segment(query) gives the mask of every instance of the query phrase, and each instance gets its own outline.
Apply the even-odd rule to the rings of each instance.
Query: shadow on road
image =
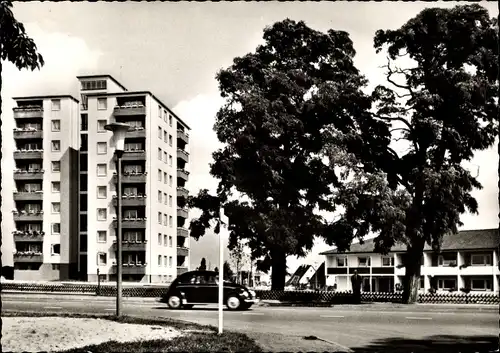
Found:
[[[407,352],[419,353],[423,352],[428,353],[439,353],[443,352],[452,353],[474,353],[478,352],[483,353],[492,352],[498,348],[498,337],[494,336],[465,336],[443,335],[430,336],[421,340],[402,338],[390,338],[377,340],[368,346],[362,347],[351,347],[352,352],[359,353],[388,352],[386,353],[409,353]]]

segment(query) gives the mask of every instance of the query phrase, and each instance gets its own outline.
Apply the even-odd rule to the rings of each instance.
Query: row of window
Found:
[[[144,234],[138,231],[124,231],[122,234],[122,240],[125,241],[133,242],[138,241],[142,241],[144,240],[143,235]],[[107,232],[106,230],[98,230],[97,233],[97,242],[100,243],[105,243],[108,241]]]
[[[158,203],[160,203],[164,202],[165,205],[167,205],[167,197],[168,199],[168,206],[171,207],[173,206],[173,199],[172,195],[168,195],[168,194],[163,192],[163,194],[161,190],[158,190]]]
[[[158,105],[158,109],[159,119],[162,119],[166,124],[168,120],[168,123],[171,128],[173,124],[173,119],[171,115],[167,113],[167,111],[163,109],[162,109],[161,105]]]
[[[163,224],[165,226],[173,227],[173,217],[166,214],[162,214],[162,212],[158,212],[158,224],[161,225]]]
[[[167,163],[167,159],[168,161],[169,166],[173,166],[173,156],[164,151],[163,152],[161,148],[158,148],[158,160],[160,161],[164,161],[162,162]]]
[[[123,255],[123,264],[140,264],[145,265],[144,256],[143,254],[135,253],[129,253]],[[108,261],[108,254],[104,252],[99,252],[97,255],[97,262],[98,266],[106,266]],[[115,255],[112,252],[111,255]]]
[[[167,180],[168,178],[168,183],[171,188],[173,185],[173,176],[168,174],[167,172],[164,172],[160,169],[158,169],[158,176],[157,180],[160,182],[163,180],[164,184],[167,184]],[[163,174],[163,178],[162,177]]]
[[[470,259],[470,265],[475,266],[479,266],[483,265],[488,266],[492,264],[492,258],[491,254],[471,254]],[[456,263],[456,259],[457,259],[455,254],[443,254],[438,257],[438,266],[449,266]],[[357,263],[358,267],[366,267],[371,266],[371,261],[370,257],[357,257]],[[384,256],[382,259],[382,267],[390,267],[394,266],[394,257]],[[337,257],[337,267],[348,267],[347,257]],[[422,265],[424,264],[423,257],[422,259]]]
[[[51,110],[54,111],[60,111],[61,109],[61,100],[59,99],[52,99],[51,102]],[[107,108],[107,98],[97,98],[98,111],[99,110],[106,110]]]
[[[474,279],[474,278],[470,280],[470,286],[471,290],[475,291],[490,290],[492,289],[492,279],[482,279],[484,278]],[[453,278],[447,279],[437,279],[437,289],[442,290],[446,290],[457,289],[457,280]]]
[[[164,259],[163,264],[164,267],[167,267],[167,258],[168,260],[168,267],[171,268],[172,268],[173,262],[173,257],[171,256],[166,256],[158,255],[158,266],[162,266],[162,258]]]
[[[160,125],[158,128],[158,137],[161,141],[163,139],[164,142],[169,144],[170,147],[174,146],[173,145],[173,136],[169,134],[168,133],[165,129],[164,131]]]
[[[161,246],[169,247],[173,247],[173,237],[166,234],[158,233],[158,245]],[[163,240],[163,245],[162,242],[162,238]]]

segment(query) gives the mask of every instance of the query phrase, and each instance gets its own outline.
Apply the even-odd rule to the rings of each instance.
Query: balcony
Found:
[[[114,116],[128,116],[141,115],[145,115],[146,113],[146,108],[144,105],[134,104],[136,105],[131,105],[115,106],[114,109]]]
[[[43,180],[44,170],[19,170],[19,169],[14,171],[14,180]]]
[[[177,169],[177,178],[179,178],[185,180],[187,182],[188,180],[189,172],[184,169]]]
[[[43,138],[43,132],[42,130],[28,129],[14,129],[14,139],[39,139]]]
[[[188,217],[188,210],[184,208],[178,208],[177,211],[177,216],[180,217],[187,219]]]
[[[491,265],[483,265],[475,266],[469,265],[467,266],[460,266],[460,270],[458,274],[467,276],[492,275],[498,274],[498,271],[496,271],[496,267]]]
[[[43,211],[29,213],[25,211],[17,212],[19,211],[15,211],[13,212],[14,216],[14,221],[27,221],[25,222],[32,221],[42,221],[43,219]]]
[[[146,268],[147,264],[131,263],[122,263],[122,273],[125,274],[143,274],[143,276],[146,272]],[[112,262],[112,273],[116,273],[116,262]]]
[[[14,201],[38,201],[43,200],[43,191],[39,191],[35,192],[15,192],[13,193],[13,197]]]
[[[123,218],[122,221],[122,228],[129,229],[145,229],[146,227],[146,218]],[[117,221],[115,218],[113,221],[113,227],[116,228],[117,226]]]
[[[177,250],[177,256],[182,256],[187,257],[189,254],[189,249],[186,247],[179,247],[178,245]]]
[[[43,115],[44,111],[42,107],[15,107],[17,108],[13,108],[14,116],[15,119],[32,118],[43,118]]]
[[[145,150],[126,150],[128,151],[124,151],[123,155],[122,160],[128,161],[145,160],[146,160],[146,154]]]
[[[146,138],[146,132],[144,128],[132,128],[132,130],[128,131],[126,135],[126,138]]]
[[[122,243],[122,250],[125,251],[146,251],[147,240],[136,240],[138,241],[123,240]],[[117,243],[116,239],[113,243],[113,246],[116,247]]]
[[[146,204],[146,195],[134,195],[130,196],[122,196],[122,206],[145,206]],[[113,206],[117,206],[118,199],[116,195],[113,195]]]
[[[39,263],[43,263],[43,257],[42,253],[38,252],[27,251],[23,252],[16,252],[14,255],[14,262],[22,262]]]
[[[43,151],[44,150],[41,149],[37,150],[20,150],[14,151],[14,159],[18,160],[35,159],[42,159],[43,157]]]
[[[147,172],[141,173],[131,173],[127,172],[129,173],[123,173],[121,179],[122,183],[146,183],[147,177]],[[114,171],[113,180],[116,184],[117,181],[117,175]]]
[[[17,242],[43,242],[45,232],[41,231],[22,231],[18,230],[13,232],[14,241]]]
[[[187,163],[189,162],[189,154],[185,151],[181,149],[178,148],[177,151],[177,158],[182,160]]]
[[[185,132],[181,130],[177,130],[177,139],[181,140],[187,144],[188,142],[189,144],[189,135]]]
[[[183,266],[177,266],[177,274],[178,276],[184,273],[188,272],[188,268]]]
[[[177,227],[177,236],[183,237],[185,238],[189,237],[189,233],[188,229],[187,229],[183,227]]]
[[[187,198],[189,194],[188,190],[186,188],[182,187],[177,187],[177,196],[178,198],[181,197]]]

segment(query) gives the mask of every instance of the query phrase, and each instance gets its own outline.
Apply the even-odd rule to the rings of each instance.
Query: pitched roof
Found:
[[[497,228],[492,229],[468,230],[460,231],[456,234],[448,234],[443,237],[441,248],[442,251],[458,250],[489,249],[498,248],[499,244],[499,233]],[[350,250],[342,253],[370,253],[374,252],[374,239],[370,239],[361,244],[357,243],[350,246]],[[391,248],[390,252],[404,252],[406,248],[405,244],[397,243]],[[322,255],[334,254],[339,253],[336,249],[333,249],[319,254]],[[430,251],[433,249],[427,243],[424,248],[424,251]]]
[[[285,285],[297,284],[295,283],[298,282],[299,282],[306,273],[311,266],[309,265],[300,265],[295,272],[287,282]]]

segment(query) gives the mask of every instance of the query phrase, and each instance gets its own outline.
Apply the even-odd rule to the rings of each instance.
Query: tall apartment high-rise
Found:
[[[47,210],[51,207],[56,207],[53,200],[44,200],[44,205],[33,209],[45,211],[37,216],[43,227],[45,234],[40,233],[37,243],[29,241],[16,241],[17,253],[23,253],[28,249],[38,250],[36,244],[43,245],[44,252],[35,258],[30,254],[16,256],[14,275],[15,279],[76,279],[96,282],[99,275],[102,281],[116,281],[116,172],[112,133],[104,129],[104,125],[115,122],[123,122],[131,125],[134,130],[127,133],[122,164],[122,191],[123,277],[124,281],[149,282],[170,282],[179,274],[188,270],[189,242],[186,226],[188,212],[186,208],[189,154],[187,150],[189,139],[189,127],[163,103],[149,91],[130,92],[110,75],[79,76],[81,105],[74,98],[71,118],[63,114],[47,114],[37,118],[49,127],[36,135],[48,144],[43,153],[44,159],[59,161],[50,146],[59,141],[61,147],[69,144],[76,150],[71,160],[60,159],[61,176],[58,181],[52,174],[41,173],[48,186],[40,185],[40,190],[45,190],[56,182],[60,182],[62,200],[64,195],[63,188],[67,186],[70,201],[59,201],[60,228],[59,239],[51,235],[49,242],[47,235],[57,222]],[[59,116],[69,125],[58,141],[46,133],[54,119]],[[60,252],[61,263],[68,264],[69,270],[64,271],[55,266],[49,275],[44,268],[53,263],[54,249]],[[18,223],[16,233],[39,229],[31,226],[22,229]],[[63,180],[64,168],[71,170],[71,178]],[[47,103],[54,102],[53,97],[46,97]],[[25,102],[39,97],[27,97]],[[65,219],[71,220],[65,229]]]

